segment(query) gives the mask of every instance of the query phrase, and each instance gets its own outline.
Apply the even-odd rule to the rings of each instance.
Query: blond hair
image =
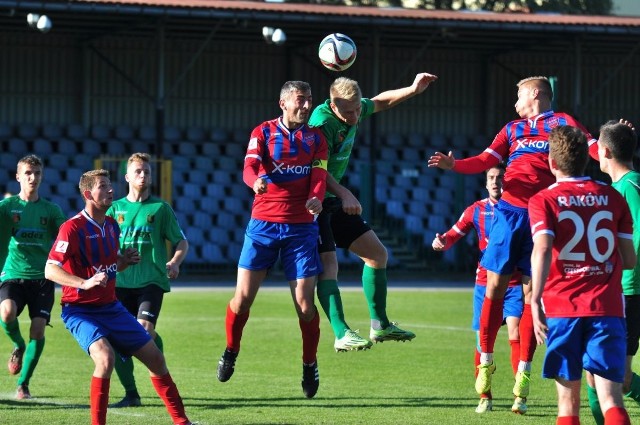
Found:
[[[138,152],[131,155],[128,160],[127,164],[129,165],[134,162],[138,162],[149,163],[150,161],[150,155],[146,153],[144,153]]]
[[[83,173],[80,179],[79,184],[79,189],[81,194],[88,190],[88,191],[92,190],[96,183],[99,177],[105,177],[110,178],[109,170],[101,169],[96,169]]]
[[[553,90],[550,82],[548,78],[543,76],[532,76],[521,80],[517,83],[517,87],[520,88],[525,85],[528,88],[533,88],[538,89],[539,93],[546,95],[551,101],[553,98]]]
[[[330,89],[330,96],[332,103],[336,99],[340,99],[348,101],[352,101],[355,100],[359,101],[362,97],[362,93],[357,81],[344,77],[339,77],[331,84]]]

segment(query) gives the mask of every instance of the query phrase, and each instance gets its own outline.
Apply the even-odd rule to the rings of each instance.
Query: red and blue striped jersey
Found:
[[[63,223],[59,230],[57,238],[50,251],[47,263],[52,263],[61,267],[70,274],[87,279],[100,272],[105,272],[108,277],[107,286],[98,286],[85,290],[63,285],[61,303],[103,305],[108,304],[116,300],[115,291],[116,276],[119,247],[119,236],[120,230],[116,221],[110,217],[105,217],[105,222],[101,225],[94,220],[83,210],[72,218]]]
[[[506,161],[506,171],[504,177],[502,199],[512,205],[521,208],[527,208],[528,201],[533,195],[554,183],[555,179],[550,170],[548,163],[549,146],[548,137],[552,129],[559,126],[568,125],[581,129],[586,135],[591,147],[590,152],[591,156],[597,159],[597,146],[596,141],[582,125],[569,115],[549,110],[532,118],[515,120],[510,122],[498,133],[489,147],[481,154],[466,159],[456,160],[453,169],[458,172],[469,174],[479,173],[501,162]]]
[[[584,177],[561,178],[550,187],[531,198],[528,209],[530,218],[532,236],[534,240],[544,234],[553,236],[552,257],[542,296],[546,317],[582,317],[607,316],[624,317],[624,312],[621,280],[622,276],[622,259],[618,249],[619,239],[633,239],[633,220],[626,200],[612,186]]]
[[[466,208],[458,220],[446,233],[446,249],[467,235],[474,228],[478,239],[478,247],[482,256],[487,246],[493,218],[495,203],[489,198],[476,201]],[[478,263],[476,273],[476,285],[486,286],[487,282],[487,270]],[[509,283],[509,287],[521,284],[521,272],[515,271]]]
[[[252,211],[252,218],[270,222],[285,223],[308,223],[314,221],[314,216],[309,213],[305,206],[307,200],[316,197],[322,202],[325,196],[328,153],[327,141],[320,130],[306,125],[291,131],[284,125],[281,117],[263,123],[252,131],[245,159],[243,181],[251,188],[258,178],[266,179],[268,185],[266,193],[255,195]]]

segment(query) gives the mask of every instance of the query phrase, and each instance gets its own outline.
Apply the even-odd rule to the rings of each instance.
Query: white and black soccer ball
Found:
[[[323,66],[333,71],[343,71],[349,68],[355,61],[357,54],[357,50],[355,42],[349,36],[339,33],[333,33],[325,37],[321,42],[318,49],[318,56]]]

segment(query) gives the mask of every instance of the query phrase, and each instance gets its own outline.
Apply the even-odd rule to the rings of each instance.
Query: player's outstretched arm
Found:
[[[425,91],[430,84],[438,79],[438,76],[428,73],[419,73],[416,76],[412,85],[402,88],[382,92],[370,99],[374,102],[374,112],[378,112],[386,110],[396,106],[400,103],[408,99]]]
[[[337,196],[342,201],[342,208],[345,213],[349,215],[358,215],[362,214],[362,207],[359,201],[351,191],[337,182],[334,177],[328,174],[326,179],[327,185],[327,190]]]
[[[436,167],[445,170],[449,170],[453,169],[455,163],[455,159],[451,150],[447,155],[441,152],[435,152],[434,155],[430,156],[428,160],[428,167]]]

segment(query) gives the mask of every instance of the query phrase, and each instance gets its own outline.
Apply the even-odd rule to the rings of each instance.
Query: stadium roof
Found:
[[[319,33],[344,32],[354,37],[369,38],[374,31],[381,35],[381,44],[389,46],[421,47],[427,41],[434,44],[443,43],[448,48],[491,50],[508,48],[521,49],[542,42],[547,50],[555,45],[565,49],[568,40],[579,40],[595,51],[615,49],[622,52],[638,44],[640,33],[640,18],[628,17],[519,13],[502,13],[366,7],[358,7],[233,0],[80,0],[18,1],[0,0],[0,31],[28,31],[25,18],[28,12],[45,13],[52,18],[55,33],[71,33],[89,39],[117,33],[128,36],[147,35],[162,21],[168,34],[176,33],[183,37],[201,38],[215,28],[215,39],[256,41],[260,39],[262,25],[281,27],[287,34],[289,48],[318,42]]]

